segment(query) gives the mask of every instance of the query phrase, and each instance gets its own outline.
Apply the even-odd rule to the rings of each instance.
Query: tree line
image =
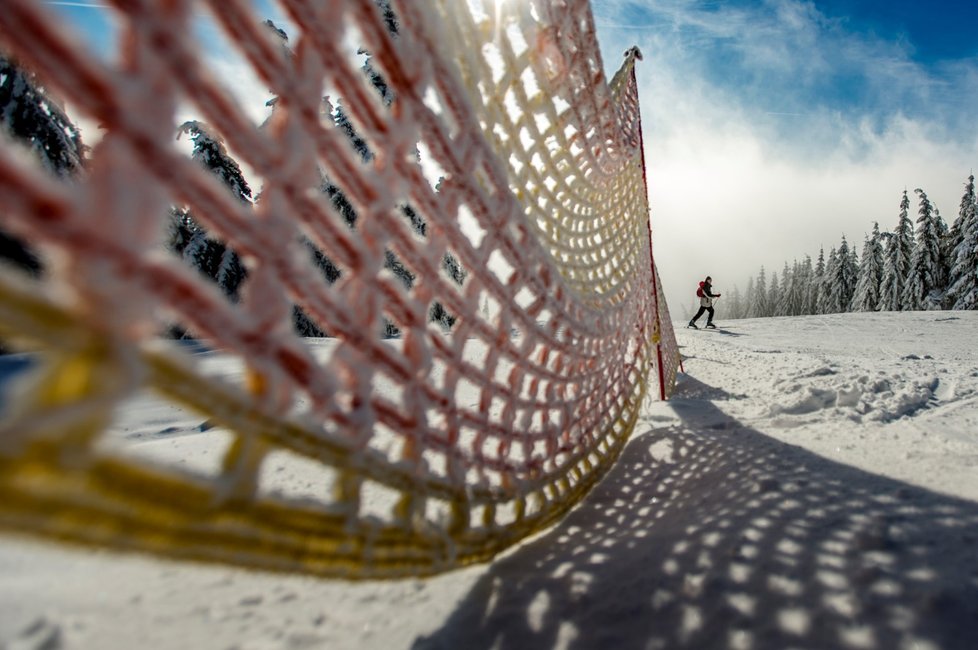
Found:
[[[87,147],[83,144],[80,131],[36,77],[0,51],[0,130],[32,150],[45,169],[61,177],[71,177],[81,172],[87,164]],[[165,216],[166,248],[219,287],[230,301],[237,302],[247,281],[247,269],[235,251],[218,238],[212,236],[187,206],[173,205]],[[179,127],[178,134],[186,134],[192,142],[192,158],[221,180],[233,196],[247,205],[255,205],[261,201],[261,193],[254,194],[238,163],[226,148],[221,138],[204,123],[190,120]],[[37,276],[44,275],[44,261],[32,244],[0,230],[0,258]],[[373,154],[344,111],[341,99],[334,108],[325,96],[322,101],[322,118],[342,131],[365,164],[372,160]],[[337,184],[320,170],[320,192],[351,229],[355,229],[359,216]],[[303,238],[304,247],[327,284],[334,284],[343,272],[309,239]],[[362,69],[385,105],[390,106],[396,100],[383,78],[371,64],[368,52]],[[409,290],[417,279],[392,250],[385,252],[385,267]],[[293,309],[293,322],[297,333],[303,336],[328,336],[297,304]],[[463,284],[467,273],[452,254],[446,250],[442,262],[443,271],[459,286]],[[418,237],[426,237],[427,224],[409,204],[402,204],[399,210]],[[436,300],[430,306],[428,319],[450,329],[456,319]],[[288,34],[267,19],[265,25],[289,58],[293,56],[288,44]],[[396,36],[398,27],[396,17],[386,0],[377,0],[389,31]],[[388,337],[400,335],[397,326],[385,318],[381,333]],[[192,337],[190,333],[175,325],[168,334],[178,338]],[[273,97],[265,103],[273,116],[279,99]]]
[[[916,221],[910,217],[911,201],[907,191],[903,193],[894,230],[881,232],[876,221],[871,232],[865,236],[860,255],[843,234],[839,247],[832,247],[827,257],[822,247],[813,263],[811,256],[784,265],[782,271],[768,274],[763,265],[755,277],[750,278],[743,292],[736,286],[724,295],[728,297],[727,316],[732,319],[873,311],[978,310],[978,205],[976,201],[974,174],[970,174],[966,182],[957,217],[949,228],[937,208],[922,189],[914,190],[918,200]]]

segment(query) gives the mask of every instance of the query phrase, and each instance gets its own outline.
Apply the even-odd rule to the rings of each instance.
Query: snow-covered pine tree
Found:
[[[826,264],[824,250],[824,246],[820,246],[819,252],[812,275],[811,289],[809,297],[809,303],[808,314],[820,314],[820,308],[824,302],[822,295],[824,290],[824,285]]]
[[[753,293],[749,307],[749,318],[759,318],[768,316],[767,307],[768,292],[766,276],[766,271],[762,265],[753,288]]]
[[[781,275],[780,291],[776,300],[774,312],[774,316],[790,316],[792,311],[791,302],[791,295],[793,284],[793,276],[786,261]]]
[[[82,142],[80,132],[68,117],[59,103],[50,97],[34,76],[11,59],[0,53],[0,122],[8,135],[23,143],[34,152],[37,158],[46,169],[57,176],[66,177],[78,172],[83,167],[86,150]]]
[[[799,292],[798,315],[809,315],[814,313],[814,298],[816,289],[814,280],[815,274],[811,257],[807,254],[799,266],[799,274],[797,282]]]
[[[831,293],[829,302],[834,313],[843,313],[848,311],[855,291],[858,275],[858,257],[853,249],[849,247],[845,235],[843,235],[837,254],[837,262],[831,284]]]
[[[169,234],[167,244],[167,248],[182,257],[187,246],[191,241],[199,228],[190,213],[186,208],[171,206],[170,211]]]
[[[334,116],[334,123],[345,132],[354,147],[360,154],[365,163],[374,157],[366,142],[358,133],[354,125],[343,109],[342,102],[338,102]],[[390,106],[396,99],[382,75],[372,65],[371,58],[368,51],[361,50],[357,53],[368,55],[363,66],[363,70],[379,93],[385,106]],[[409,290],[413,285],[416,278],[391,250],[385,253],[385,268],[389,269]],[[351,226],[355,223],[357,216],[336,185],[329,183],[325,190]],[[450,252],[446,251],[443,255],[442,266],[448,276],[459,285],[463,283],[467,273],[458,261]],[[456,318],[445,310],[440,302],[434,300],[429,310],[429,320],[440,324],[447,329],[453,325]],[[397,18],[388,0],[373,0],[382,13],[388,31],[396,37],[398,33],[398,25]],[[408,205],[402,205],[400,210],[420,237],[427,237],[427,225],[418,213]],[[399,335],[399,330],[393,323],[385,322],[384,336],[391,337]]]
[[[933,205],[935,226],[936,234],[938,242],[937,248],[938,262],[937,266],[941,284],[937,292],[939,295],[939,304],[934,309],[944,309],[949,306],[948,301],[947,290],[949,286],[951,252],[948,248],[948,242],[950,238],[949,226],[943,218],[937,205]]]
[[[883,253],[881,245],[881,238],[878,223],[874,222],[872,233],[865,238],[862,257],[853,299],[849,311],[877,311],[880,301],[880,290],[882,278],[883,260]]]
[[[937,206],[934,204],[934,212],[937,234],[939,242],[938,249],[939,253],[940,265],[944,284],[941,288],[942,292],[942,301],[946,302],[946,291],[948,284],[950,265],[950,251],[948,248],[948,242],[950,238],[950,233],[948,225],[942,217]]]
[[[956,310],[971,310],[978,309],[978,201],[976,197],[974,175],[970,174],[960,206],[959,215],[951,230],[949,237],[954,246],[950,256],[949,286],[947,294],[949,307]]]
[[[913,250],[913,225],[909,218],[909,198],[905,189],[900,204],[900,209],[897,226],[892,233],[886,236],[887,244],[885,248],[883,271],[881,284],[879,310],[884,311],[898,311],[903,309],[902,297]]]
[[[307,237],[303,236],[300,243],[307,252],[312,262],[326,282],[331,284],[339,278],[341,272],[330,259]],[[337,211],[345,220],[348,225],[352,227],[356,216],[352,207],[336,187],[332,186],[320,169],[320,191],[328,195]],[[324,337],[329,335],[297,305],[293,305],[293,326],[298,335],[304,337]],[[294,61],[294,54],[290,47],[288,34],[271,20],[266,19],[263,23],[273,39],[277,39],[286,60]],[[265,103],[271,112],[260,128],[266,128],[275,119],[280,97],[274,96]],[[328,123],[333,123],[333,110],[327,98],[323,97],[320,110],[320,118]],[[255,197],[256,204],[261,202],[261,193]]]
[[[786,290],[788,297],[788,316],[799,316],[802,312],[805,306],[805,284],[804,271],[800,262],[796,259],[791,266],[791,282]]]
[[[207,231],[194,219],[192,213],[175,207],[171,212],[171,244],[182,247],[181,256],[205,276],[215,281],[225,294],[233,300],[237,300],[240,286],[247,274],[237,254],[222,242],[209,237]],[[252,201],[252,192],[238,164],[228,153],[221,139],[210,133],[206,125],[196,121],[189,121],[180,126],[179,133],[186,133],[193,142],[192,158],[220,179],[229,189],[233,196],[250,205]]]
[[[363,162],[368,162],[372,159],[373,155],[370,151],[365,140],[358,134],[343,108],[343,101],[339,100],[334,112],[334,119],[337,126],[347,135],[353,147],[361,156]]]
[[[341,274],[335,265],[308,237],[302,236],[299,241],[308,254],[310,259],[319,270],[323,279],[331,285]],[[329,335],[297,305],[292,306],[293,327],[298,335],[304,337],[324,337]],[[267,19],[263,23],[273,39],[277,39],[286,60],[294,62],[294,54],[290,47],[288,34],[271,20]],[[264,130],[274,121],[279,104],[279,96],[273,96],[265,104],[271,111],[261,126]],[[345,202],[345,197],[341,197],[345,206],[337,205],[337,210],[347,221],[348,225],[352,225],[355,214],[349,204]],[[321,119],[332,123],[332,108],[327,98],[323,97],[321,105]],[[330,184],[320,170],[320,189],[325,194]],[[256,204],[261,202],[261,192],[255,198]]]
[[[80,133],[58,102],[51,98],[33,75],[10,58],[0,53],[0,130],[32,151],[43,167],[56,176],[67,177],[79,172],[84,164],[86,149],[82,142]],[[15,236],[0,231],[0,257],[36,275],[42,273],[42,262],[28,243]]]
[[[772,272],[768,288],[768,294],[766,302],[766,307],[767,311],[765,315],[771,317],[778,315],[777,312],[777,308],[781,292],[781,285],[778,274],[776,272]]]
[[[837,278],[837,269],[839,262],[838,253],[834,246],[830,251],[828,258],[825,263],[825,269],[821,277],[817,310],[817,314],[825,314],[836,313],[835,305],[835,301],[837,294],[833,286]]]
[[[319,270],[325,281],[330,284],[334,283],[340,276],[340,271],[326,255],[307,238],[302,238],[302,242],[314,264]],[[293,325],[298,335],[304,337],[316,337],[320,338],[328,336],[328,333],[321,329],[318,324],[314,321],[297,305],[293,305]]]
[[[916,238],[901,299],[903,310],[933,310],[942,308],[946,281],[946,273],[943,267],[943,260],[939,221],[940,217],[924,191],[919,188],[915,190],[920,200],[916,230]]]
[[[792,277],[791,270],[787,262],[785,262],[779,277],[779,290],[773,311],[773,316],[786,316],[790,315],[790,309],[789,294],[792,281]]]
[[[858,273],[860,266],[860,258],[855,245],[849,246],[849,256],[850,288],[850,303],[855,292],[856,285],[858,281]],[[848,311],[848,303],[844,308]]]
[[[965,191],[962,197],[959,207],[959,212],[957,217],[949,229],[946,240],[946,250],[948,253],[949,262],[953,263],[954,251],[963,239],[963,224],[967,220],[970,213],[975,209],[976,199],[974,176],[972,172],[965,184]]]
[[[955,258],[955,251],[963,239],[963,225],[975,203],[975,176],[973,172],[968,178],[968,182],[964,186],[964,194],[961,198],[961,203],[958,209],[958,215],[948,232],[944,242],[944,250],[947,256],[948,270],[948,288],[959,279],[951,276],[951,268],[954,264]]]

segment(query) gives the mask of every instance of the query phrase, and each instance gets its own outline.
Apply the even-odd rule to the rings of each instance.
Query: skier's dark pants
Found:
[[[707,322],[708,324],[712,323],[715,310],[711,305],[710,307],[700,306],[696,314],[691,321],[691,323],[695,323],[703,314],[704,312],[708,312],[708,317]]]

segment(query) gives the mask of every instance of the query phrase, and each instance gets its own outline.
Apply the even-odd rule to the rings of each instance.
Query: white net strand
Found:
[[[652,259],[633,50],[610,85],[605,79],[587,1],[508,3],[473,13],[465,1],[392,2],[396,34],[373,0],[279,2],[295,31],[286,50],[244,0],[212,0],[206,6],[243,63],[276,97],[271,118],[257,125],[214,67],[194,29],[194,2],[113,1],[122,45],[118,64],[97,59],[31,0],[9,0],[0,18],[0,45],[30,66],[48,87],[105,128],[82,176],[58,181],[6,146],[0,148],[0,223],[58,260],[37,280],[7,269],[0,273],[0,329],[48,360],[18,387],[25,397],[0,430],[0,527],[18,532],[189,558],[356,578],[428,574],[486,559],[557,520],[581,499],[614,462],[634,426],[652,376],[666,396],[675,378],[678,351]],[[162,403],[199,412],[209,425],[198,434],[221,458],[211,470],[189,470],[165,458],[129,452],[111,423],[146,388]],[[166,206],[185,206],[196,222],[240,257],[248,275],[236,300],[162,248]],[[216,176],[172,146],[178,113],[186,111],[252,173],[262,189],[256,202],[237,200]],[[158,335],[175,323],[214,351],[194,356]],[[309,491],[293,495],[269,470],[276,462],[293,474],[314,474]],[[296,306],[331,338],[313,343],[296,336],[292,320]],[[354,38],[387,88],[387,101],[344,47]],[[328,282],[309,254],[309,242],[337,271]],[[436,304],[455,320],[450,327],[428,322]],[[362,139],[369,156],[351,146],[350,133]],[[334,120],[340,108],[352,132]],[[395,326],[399,339],[380,337]]]

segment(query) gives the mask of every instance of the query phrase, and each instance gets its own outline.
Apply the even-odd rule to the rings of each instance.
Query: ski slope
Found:
[[[451,648],[733,648],[972,649],[978,646],[978,362],[978,312],[847,314],[802,318],[725,321],[719,308],[715,333],[676,327],[686,369],[671,401],[650,403],[616,468],[562,523],[491,563],[424,580],[352,583],[161,560],[152,557],[76,549],[7,536],[0,538],[0,647],[15,650],[152,648],[156,649]],[[214,463],[226,440],[199,418],[140,395],[119,416],[112,442],[128,452],[204,469]],[[282,463],[268,467],[281,490],[315,492],[317,477],[305,468]],[[215,357],[204,358],[216,372],[241,372]]]

